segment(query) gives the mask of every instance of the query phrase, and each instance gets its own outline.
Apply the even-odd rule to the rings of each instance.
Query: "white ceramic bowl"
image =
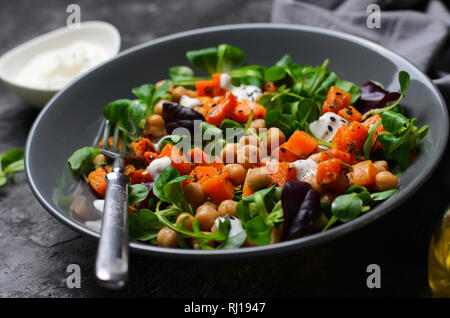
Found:
[[[118,30],[112,25],[108,23],[99,21],[82,22],[79,27],[66,27],[60,28],[37,37],[5,53],[0,59],[0,79],[13,91],[20,97],[27,102],[37,107],[41,108],[61,89],[42,89],[27,86],[17,81],[17,76],[28,61],[37,55],[44,52],[65,47],[76,41],[82,40],[94,44],[103,48],[109,60],[120,51],[121,39]]]

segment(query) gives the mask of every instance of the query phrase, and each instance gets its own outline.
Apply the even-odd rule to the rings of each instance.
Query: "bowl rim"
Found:
[[[181,257],[185,259],[207,261],[240,259],[282,254],[297,251],[327,242],[360,229],[396,208],[414,193],[431,175],[440,161],[445,151],[448,139],[449,129],[449,117],[445,101],[440,91],[427,75],[423,73],[420,69],[407,59],[396,53],[364,38],[338,31],[312,26],[275,23],[246,23],[244,24],[233,24],[201,28],[180,32],[149,41],[130,48],[117,55],[111,60],[101,64],[84,74],[84,76],[113,61],[140,49],[187,36],[213,32],[246,29],[265,29],[296,30],[328,35],[346,40],[374,51],[390,59],[401,60],[423,77],[420,81],[425,81],[438,97],[443,115],[444,133],[441,138],[442,142],[437,149],[429,164],[403,189],[397,193],[394,200],[390,199],[375,208],[369,213],[360,216],[354,220],[331,229],[293,240],[262,246],[241,248],[225,250],[204,250],[174,249],[161,247],[134,241],[129,242],[131,251],[144,254],[148,254],[167,259],[177,259]],[[32,191],[38,200],[48,212],[63,223],[85,235],[99,239],[100,234],[76,222],[67,215],[52,207],[36,187],[30,167],[30,158],[29,154],[32,139],[40,121],[58,98],[63,93],[84,77],[80,77],[55,95],[40,113],[36,119],[30,131],[25,148],[25,167],[26,175]]]
[[[94,28],[101,29],[111,34],[115,40],[112,53],[108,60],[117,56],[121,46],[121,37],[117,28],[109,22],[94,20],[92,21],[81,21],[79,26],[72,27],[64,26],[39,35],[31,39],[16,46],[4,53],[0,57],[0,79],[10,85],[35,92],[56,93],[70,86],[70,83],[61,89],[53,89],[41,88],[25,85],[6,75],[3,70],[3,66],[9,59],[14,57],[18,53],[25,51],[41,43],[48,41],[52,41],[62,36],[67,33],[74,33],[87,28]],[[77,81],[80,78],[86,74],[84,73],[74,77],[71,82]]]

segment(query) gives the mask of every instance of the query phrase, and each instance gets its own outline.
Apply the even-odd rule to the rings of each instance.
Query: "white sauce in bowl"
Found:
[[[20,84],[40,89],[46,89],[55,90],[60,89],[67,85],[72,79],[104,61],[108,58],[107,53],[101,47],[91,43],[83,41],[77,41],[72,44],[63,48],[55,49],[39,54],[32,58],[22,69],[18,74],[16,79]]]

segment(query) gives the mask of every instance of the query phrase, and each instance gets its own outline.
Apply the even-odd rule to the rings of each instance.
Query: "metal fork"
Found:
[[[115,129],[112,147],[107,146],[111,128],[109,121],[106,121],[103,133],[103,143],[101,151],[104,155],[114,159],[114,161],[111,172],[106,175],[107,189],[106,189],[104,209],[102,219],[101,234],[98,247],[96,262],[96,276],[101,285],[107,288],[114,289],[122,288],[127,283],[128,277],[129,256],[128,245],[128,188],[130,181],[129,177],[124,174],[124,170],[122,156],[126,151],[125,140],[122,141],[122,150],[118,152],[119,129]]]

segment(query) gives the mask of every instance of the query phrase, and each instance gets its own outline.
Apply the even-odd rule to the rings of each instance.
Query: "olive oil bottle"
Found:
[[[428,270],[428,277],[429,285],[431,289],[433,297],[450,297],[450,209],[449,207],[436,227],[432,236],[429,249]]]

